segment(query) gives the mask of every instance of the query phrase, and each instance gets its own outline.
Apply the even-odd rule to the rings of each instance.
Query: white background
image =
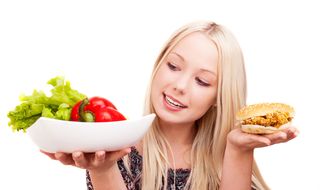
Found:
[[[48,89],[47,80],[58,75],[63,75],[70,81],[74,88],[90,96],[97,95],[107,97],[126,115],[132,118],[142,115],[144,95],[152,66],[163,44],[174,31],[182,25],[195,20],[212,20],[231,29],[242,47],[245,56],[248,78],[248,103],[275,101],[288,103],[294,106],[296,110],[295,124],[302,131],[298,138],[288,143],[256,150],[256,158],[267,181],[273,189],[320,189],[318,170],[320,170],[318,149],[320,128],[318,120],[319,100],[319,53],[320,35],[319,22],[320,14],[315,2],[306,0],[294,1],[285,1],[271,0],[262,2],[258,1],[196,1],[192,2],[163,0],[158,2],[136,1],[120,1],[109,3],[102,1],[71,1],[67,0],[45,1],[21,1],[0,1],[0,86],[1,90],[0,107],[0,189],[10,189],[14,190],[25,189],[86,189],[84,171],[76,168],[65,166],[44,156],[31,141],[26,133],[13,133],[7,125],[7,112],[19,104],[18,97],[21,93],[29,94],[35,89]]]

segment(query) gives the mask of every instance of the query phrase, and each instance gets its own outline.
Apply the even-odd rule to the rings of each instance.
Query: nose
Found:
[[[178,78],[174,83],[174,91],[178,92],[180,94],[184,94],[188,91],[187,90],[189,83],[189,77],[187,76],[182,76]]]

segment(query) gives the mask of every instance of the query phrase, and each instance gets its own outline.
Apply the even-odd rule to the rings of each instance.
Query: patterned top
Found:
[[[132,147],[130,152],[128,156],[131,163],[130,164],[131,176],[129,173],[126,168],[122,159],[120,159],[117,163],[122,176],[128,190],[140,190],[141,188],[140,178],[142,169],[142,157],[136,149],[135,147]],[[178,190],[182,190],[185,186],[189,176],[191,170],[189,169],[179,169],[175,170],[176,175],[175,178],[175,185],[176,187],[174,189],[174,171],[173,169],[169,169],[168,174],[168,183],[167,190],[171,190],[173,189]],[[88,170],[86,173],[87,190],[93,190],[93,188]]]

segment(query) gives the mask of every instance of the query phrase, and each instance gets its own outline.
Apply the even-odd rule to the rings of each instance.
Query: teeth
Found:
[[[180,104],[176,102],[167,96],[166,95],[166,99],[168,103],[174,106],[183,108],[184,107]]]

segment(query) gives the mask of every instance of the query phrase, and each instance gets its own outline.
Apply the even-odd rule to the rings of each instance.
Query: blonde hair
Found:
[[[201,32],[207,35],[217,47],[219,56],[218,73],[218,78],[217,105],[209,109],[202,118],[196,121],[197,133],[193,142],[191,150],[191,172],[185,189],[199,190],[210,189],[210,190],[219,189],[221,181],[222,165],[226,144],[227,134],[233,129],[237,127],[235,124],[235,114],[240,108],[246,104],[246,77],[243,56],[240,47],[231,32],[223,26],[210,22],[198,22],[184,26],[173,35],[165,45],[158,57],[155,63],[146,97],[145,110],[145,114],[155,113],[151,100],[151,85],[154,77],[160,65],[175,45],[182,39],[189,34],[195,32]],[[162,186],[166,189],[167,183],[169,164],[167,152],[171,150],[169,144],[166,140],[161,130],[157,119],[152,125],[142,141],[143,149],[143,167],[141,176],[142,190],[160,190]],[[252,187],[259,189],[269,189],[263,179],[254,161],[252,175]]]

